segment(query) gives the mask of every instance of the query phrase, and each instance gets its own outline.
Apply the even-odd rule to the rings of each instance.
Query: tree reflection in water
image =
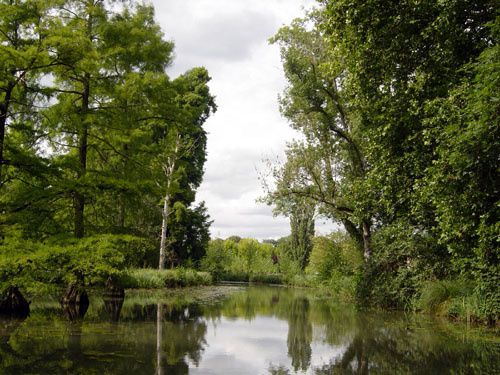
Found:
[[[0,319],[0,370],[4,367],[6,363],[15,363],[19,358],[18,353],[11,347],[10,341],[11,335],[15,332],[25,319],[17,318],[9,318],[5,319]]]
[[[159,303],[157,306],[157,312],[156,331],[156,335],[157,339],[156,344],[156,353],[157,357],[156,362],[156,375],[163,375],[163,359],[162,361],[163,353],[162,347],[163,331],[163,306]]]
[[[490,346],[485,342],[471,345],[466,341],[457,340],[448,332],[437,329],[433,332],[426,322],[423,324],[407,321],[405,325],[401,320],[388,317],[385,321],[372,315],[360,315],[356,319],[352,330],[355,334],[340,357],[334,359],[328,364],[315,368],[315,375],[346,374],[367,374],[371,373],[384,374],[423,374],[468,373],[474,374],[493,373],[498,373],[498,363],[499,345]],[[485,358],[494,359],[486,362]]]
[[[499,374],[500,345],[497,339],[476,332],[476,336],[459,325],[451,325],[416,315],[406,316],[398,313],[362,312],[340,305],[333,300],[314,296],[313,291],[283,288],[251,287],[240,289],[224,298],[204,303],[192,303],[181,293],[170,295],[145,292],[131,293],[124,301],[93,298],[87,312],[70,310],[63,311],[56,301],[35,304],[30,316],[24,321],[0,320],[0,374],[52,373],[187,374],[196,366],[199,373],[235,373],[236,366],[228,372],[228,360],[237,365],[244,374],[269,373],[275,375],[303,373],[322,375],[330,374],[403,373],[421,374],[436,373]]]
[[[123,296],[121,297],[104,297],[103,299],[104,303],[104,307],[107,314],[110,322],[115,322],[115,323],[119,321],[120,316],[124,301],[124,297]]]
[[[300,297],[293,299],[291,306],[290,304],[288,322],[289,326],[287,339],[288,355],[292,360],[292,366],[296,372],[300,369],[304,371],[308,369],[310,365],[311,357],[312,325],[309,318],[309,303],[308,298]]]
[[[202,313],[200,306],[196,304],[190,304],[186,306],[180,306],[157,304],[157,357],[156,372],[158,375],[169,374],[175,375],[188,374],[189,370],[188,360],[196,366],[199,364],[203,350],[206,345],[205,337],[207,330],[207,326]]]

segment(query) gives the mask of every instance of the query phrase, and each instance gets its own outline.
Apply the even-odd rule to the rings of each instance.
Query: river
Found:
[[[492,332],[415,314],[391,313],[377,311],[361,312],[308,290],[263,286],[217,286],[160,292],[156,291],[128,291],[124,300],[111,299],[92,294],[89,308],[84,315],[62,309],[55,298],[34,299],[30,316],[25,321],[0,319],[0,374],[7,374],[250,374],[450,374],[500,374],[500,339]]]

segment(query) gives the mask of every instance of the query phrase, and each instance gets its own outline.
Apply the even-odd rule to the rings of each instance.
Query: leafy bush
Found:
[[[126,268],[139,266],[144,256],[151,247],[148,241],[138,237],[123,235],[103,235],[85,238],[81,240],[72,239],[68,240],[54,239],[45,243],[37,243],[25,240],[19,240],[3,243],[0,247],[0,281],[3,285],[14,284],[32,291],[38,289],[40,285],[63,285],[77,280],[88,285],[95,285],[104,284],[108,277],[116,277]]]
[[[424,283],[420,291],[420,295],[415,304],[417,309],[433,314],[439,315],[470,322],[478,322],[489,323],[492,321],[497,321],[498,317],[492,316],[485,307],[490,301],[484,300],[478,293],[477,282],[465,279],[453,279],[451,280],[437,280]]]
[[[336,232],[328,236],[315,237],[313,241],[313,248],[311,253],[309,265],[306,269],[306,274],[310,279],[311,285],[325,288],[328,292],[345,301],[350,301],[354,298],[356,286],[356,276],[363,262],[361,252],[357,246],[345,233],[340,232]]]
[[[421,310],[435,314],[439,312],[443,313],[443,305],[454,298],[465,297],[471,295],[472,291],[470,284],[462,280],[438,280],[434,281],[429,281],[424,283],[420,292],[420,298],[417,300],[416,307]]]
[[[274,275],[279,273],[279,266],[273,262],[273,253],[274,249],[272,245],[268,243],[260,243],[256,240],[247,238],[239,239],[237,243],[231,239],[224,240],[218,239],[210,241],[206,255],[201,262],[201,269],[205,271],[210,272],[215,280],[234,281],[248,281],[254,277],[262,277],[259,275]]]
[[[230,253],[226,251],[223,240],[218,239],[209,242],[208,248],[205,257],[201,261],[201,268],[206,271],[210,273],[215,280],[221,280],[224,273],[229,267],[231,261],[230,257]]]
[[[409,309],[413,307],[414,299],[423,283],[429,280],[442,279],[448,275],[449,266],[446,262],[446,250],[438,245],[436,239],[429,233],[420,230],[404,222],[396,222],[377,231],[373,236],[373,254],[360,277],[356,291],[358,302],[364,305],[372,305],[386,308]]]

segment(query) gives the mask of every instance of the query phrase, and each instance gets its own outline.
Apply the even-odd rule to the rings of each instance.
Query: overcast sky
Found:
[[[216,99],[218,110],[204,125],[208,135],[208,156],[206,164],[204,181],[198,191],[197,201],[205,201],[212,219],[211,236],[225,238],[231,235],[259,238],[277,238],[290,234],[288,219],[282,217],[274,218],[270,208],[255,201],[264,193],[258,179],[258,172],[265,169],[262,160],[267,157],[282,156],[286,143],[294,137],[294,133],[280,115],[277,100],[278,95],[285,86],[278,47],[269,45],[268,40],[280,27],[303,14],[303,6],[307,9],[315,4],[312,0],[153,0],[157,18],[167,38],[175,41],[175,60],[168,72],[174,78],[188,69],[197,66],[205,66],[212,77],[210,88]],[[327,231],[320,224],[316,226],[321,231]]]

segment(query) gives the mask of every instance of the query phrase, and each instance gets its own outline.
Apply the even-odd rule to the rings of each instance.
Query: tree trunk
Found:
[[[90,91],[90,75],[87,71],[83,76],[83,83],[82,102],[80,115],[81,123],[81,130],[78,143],[79,168],[77,174],[77,178],[80,182],[86,174],[87,165],[88,131],[87,116],[89,111]],[[76,191],[74,195],[75,204],[74,205],[75,210],[74,225],[74,235],[78,238],[83,238],[85,234],[84,220],[85,200],[85,195],[80,191]],[[90,42],[93,43],[93,16],[89,12],[87,22],[87,36]]]
[[[164,199],[164,203],[162,213],[162,225],[160,245],[159,270],[163,270],[165,268],[166,254],[167,229],[167,222],[169,214],[169,196],[167,192]]]
[[[77,174],[77,179],[80,180],[86,175],[87,163],[88,135],[88,125],[86,122],[86,118],[89,108],[90,86],[89,81],[89,77],[86,73],[85,77],[84,88],[82,95],[81,118],[81,125],[82,127],[78,143],[79,168]],[[74,206],[75,210],[74,225],[74,235],[78,238],[83,238],[85,234],[84,221],[85,199],[85,195],[80,191],[76,191],[74,194]]]
[[[163,375],[164,371],[163,372],[162,359],[163,355],[162,350],[162,341],[163,309],[163,305],[159,303],[157,305],[157,346],[156,350],[157,354],[156,367],[156,374],[159,375]]]
[[[2,183],[2,169],[4,162],[4,146],[6,129],[7,119],[10,103],[13,88],[15,84],[9,83],[6,89],[4,101],[0,105],[0,187]]]
[[[343,223],[345,229],[351,238],[356,242],[360,249],[364,247],[363,239],[362,230],[351,221],[347,219],[342,219],[342,225]]]
[[[364,220],[362,224],[363,234],[363,239],[364,257],[365,261],[369,260],[371,256],[372,251],[371,246],[371,225],[370,221],[366,220]]]

